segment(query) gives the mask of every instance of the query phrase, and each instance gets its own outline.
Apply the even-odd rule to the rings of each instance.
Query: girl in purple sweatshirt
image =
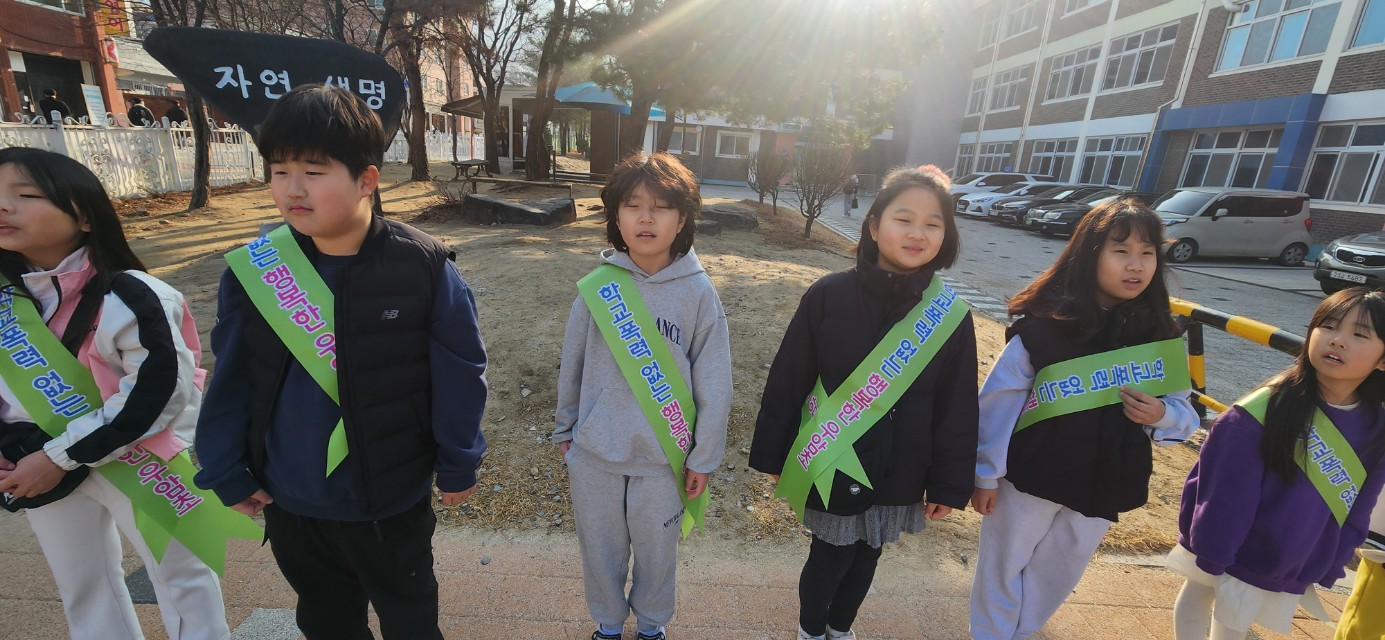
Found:
[[[1309,336],[1294,364],[1217,418],[1186,482],[1181,503],[1179,543],[1170,554],[1168,567],[1187,578],[1174,607],[1176,639],[1208,638],[1222,640],[1243,639],[1253,623],[1280,633],[1289,633],[1295,608],[1301,601],[1311,610],[1320,610],[1313,584],[1329,587],[1344,575],[1344,566],[1367,535],[1369,517],[1385,480],[1385,340],[1385,293],[1361,287],[1345,290],[1328,297],[1317,309],[1309,325]]]

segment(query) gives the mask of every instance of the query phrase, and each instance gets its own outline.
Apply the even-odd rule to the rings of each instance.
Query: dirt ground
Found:
[[[552,426],[561,341],[577,280],[596,266],[604,235],[596,185],[576,185],[577,222],[555,228],[470,225],[423,209],[447,200],[442,194],[457,183],[411,183],[406,167],[390,166],[384,171],[382,193],[386,214],[428,231],[456,250],[459,269],[476,295],[482,331],[491,358],[488,376],[491,391],[483,426],[491,448],[480,475],[480,489],[467,505],[453,509],[437,507],[443,521],[499,529],[572,529],[566,477],[557,449],[546,440]],[[849,243],[828,230],[815,226],[812,240],[801,239],[802,222],[797,213],[781,206],[777,214],[764,206],[759,229],[697,238],[697,251],[720,295],[730,323],[736,395],[732,409],[725,466],[713,476],[708,535],[737,540],[791,541],[803,534],[786,505],[774,498],[768,478],[745,467],[761,388],[784,330],[805,288],[819,277],[851,265]],[[205,367],[214,367],[207,336],[215,317],[217,282],[224,268],[223,253],[252,239],[260,224],[279,218],[266,187],[258,185],[216,189],[210,208],[187,214],[185,193],[120,203],[131,244],[155,275],[184,292],[202,331]],[[1121,519],[1103,546],[1114,553],[1144,554],[1168,550],[1175,540],[1177,508],[1183,480],[1196,455],[1189,447],[1177,446],[1158,449],[1149,505]],[[972,512],[954,513],[934,529],[950,548],[975,549],[980,518]],[[1003,344],[1003,327],[989,318],[976,318],[983,378]],[[439,167],[433,175],[448,176],[452,169]]]

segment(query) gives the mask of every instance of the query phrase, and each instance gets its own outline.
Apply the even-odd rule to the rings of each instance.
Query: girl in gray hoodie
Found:
[[[635,288],[653,322],[643,337],[623,329],[618,339],[593,316],[591,295],[574,300],[564,339],[553,441],[559,445],[567,463],[576,525],[583,560],[585,597],[597,627],[592,640],[618,640],[629,613],[634,610],[640,640],[662,640],[675,608],[676,551],[685,514],[684,496],[690,501],[705,493],[709,475],[722,461],[732,390],[728,326],[719,298],[693,250],[694,218],[701,205],[694,175],[673,156],[661,154],[631,156],[617,167],[600,193],[605,209],[608,242],[614,247],[601,252],[602,265],[592,276],[618,269],[626,287],[623,304],[620,289],[603,287],[597,312],[603,325],[619,323]],[[672,365],[690,393],[696,419],[685,426],[673,419],[651,422],[635,393],[668,399],[667,382],[673,383]],[[634,389],[613,354],[613,348],[635,354],[646,341],[662,341],[668,352],[664,369],[643,367],[640,378],[650,380]],[[678,447],[686,456],[680,470],[671,465],[655,429],[672,427]],[[634,556],[632,590],[625,593],[632,551]],[[619,309],[614,322],[605,302]]]

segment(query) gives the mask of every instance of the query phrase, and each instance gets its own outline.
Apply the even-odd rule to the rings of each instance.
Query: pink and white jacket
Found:
[[[97,466],[115,459],[138,444],[166,460],[190,446],[201,401],[201,387],[206,372],[200,368],[201,346],[195,324],[181,294],[165,283],[140,271],[126,271],[116,276],[104,298],[93,327],[77,353],[78,360],[91,371],[103,397],[103,407],[70,421],[65,433],[45,444],[44,450],[57,465],[69,471],[83,465]],[[24,274],[24,285],[39,304],[43,318],[55,335],[62,336],[78,304],[80,291],[95,274],[84,247],[79,249],[51,270]],[[0,380],[0,421],[7,423],[34,421],[4,382]]]

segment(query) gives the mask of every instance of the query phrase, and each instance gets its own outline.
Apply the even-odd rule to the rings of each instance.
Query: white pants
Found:
[[[175,640],[226,640],[230,636],[217,575],[177,540],[170,540],[161,563],[157,561],[135,526],[131,501],[95,470],[72,494],[46,506],[27,510],[27,517],[52,571],[60,593],[72,639],[137,640],[144,638],[123,578],[120,532],[124,534],[143,560],[154,590],[168,636]]]
[[[1108,520],[1086,516],[1055,503],[1019,491],[1001,478],[993,514],[983,519],[976,572],[970,602],[970,634],[975,640],[1015,640],[1027,638],[1039,631],[1073,591],[1111,524]]]

